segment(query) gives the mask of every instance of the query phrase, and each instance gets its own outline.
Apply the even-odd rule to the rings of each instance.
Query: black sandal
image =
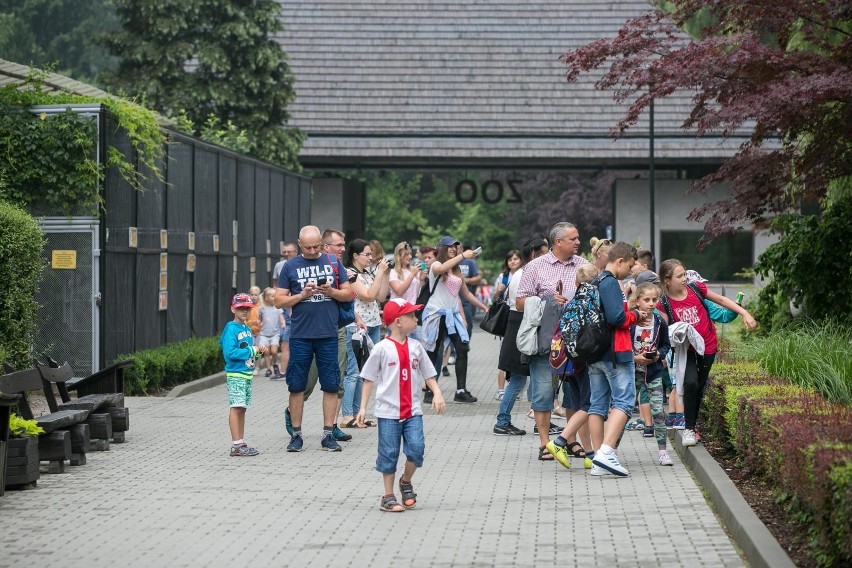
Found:
[[[401,491],[402,500],[402,504],[406,509],[410,509],[415,507],[417,501],[416,498],[416,494],[413,490],[413,486],[410,482],[406,483],[400,477],[399,483],[399,487]]]
[[[578,458],[583,458],[587,457],[587,452],[579,442],[575,441],[569,444],[566,449],[573,457]]]
[[[538,459],[540,461],[554,461],[554,457],[547,449],[545,445],[540,448]]]
[[[405,509],[396,499],[394,495],[386,495],[381,498],[380,510],[384,512],[392,512],[396,513],[405,511]]]

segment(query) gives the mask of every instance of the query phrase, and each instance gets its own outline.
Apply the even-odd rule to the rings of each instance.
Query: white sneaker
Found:
[[[592,463],[590,471],[590,476],[601,476],[612,475],[611,473],[604,469],[597,466]]]
[[[682,446],[687,447],[695,446],[697,442],[696,443],[696,438],[694,430],[684,429],[682,436]]]
[[[667,451],[664,451],[659,454],[659,465],[664,466],[673,466],[673,462]]]
[[[617,476],[624,477],[629,476],[629,471],[620,464],[614,452],[610,454],[606,454],[602,451],[598,451],[593,458],[593,464]]]
[[[496,400],[502,400],[506,391],[503,389],[497,389],[494,398]]]
[[[448,365],[455,365],[456,361],[456,359],[454,356],[450,356],[448,359]]]

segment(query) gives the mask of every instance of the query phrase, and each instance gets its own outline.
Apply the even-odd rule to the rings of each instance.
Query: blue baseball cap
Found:
[[[461,245],[460,241],[457,240],[450,236],[443,236],[439,241],[438,246],[445,247],[456,245]]]

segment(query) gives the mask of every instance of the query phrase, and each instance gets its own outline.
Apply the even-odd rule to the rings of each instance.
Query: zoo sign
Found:
[[[514,179],[510,179],[503,182],[493,179],[485,181],[480,188],[475,180],[465,179],[458,182],[455,188],[455,193],[457,201],[464,204],[473,203],[481,193],[482,201],[489,204],[495,204],[505,200],[506,203],[522,203],[522,197],[514,184],[522,180]]]

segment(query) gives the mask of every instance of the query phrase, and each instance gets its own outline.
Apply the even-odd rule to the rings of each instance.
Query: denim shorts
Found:
[[[337,393],[340,382],[340,373],[338,359],[338,336],[326,338],[316,339],[301,339],[291,338],[290,343],[290,357],[286,374],[286,379],[289,392],[294,393],[304,392],[308,384],[308,377],[312,361],[315,355],[321,391],[331,393]]]
[[[391,474],[396,472],[400,449],[400,441],[403,441],[403,451],[407,460],[411,462],[417,467],[422,467],[425,449],[425,441],[422,416],[418,415],[402,421],[395,419],[378,418],[378,454],[376,464],[376,470],[384,474]]]
[[[229,377],[226,380],[226,385],[230,407],[247,408],[251,405],[252,391],[252,380]]]
[[[529,395],[532,409],[535,411],[545,411],[550,412],[553,410],[554,396],[554,389],[552,369],[547,355],[537,356],[531,356],[529,365],[530,381],[530,386]]]
[[[629,417],[632,413],[636,399],[635,376],[635,366],[633,361],[628,362],[616,363],[614,368],[611,360],[604,360],[589,365],[588,369],[591,395],[589,414],[594,414],[606,417],[609,412],[610,406],[623,412]]]
[[[280,342],[289,342],[290,338],[290,327],[288,324],[288,326],[282,329],[281,330],[279,336]]]

